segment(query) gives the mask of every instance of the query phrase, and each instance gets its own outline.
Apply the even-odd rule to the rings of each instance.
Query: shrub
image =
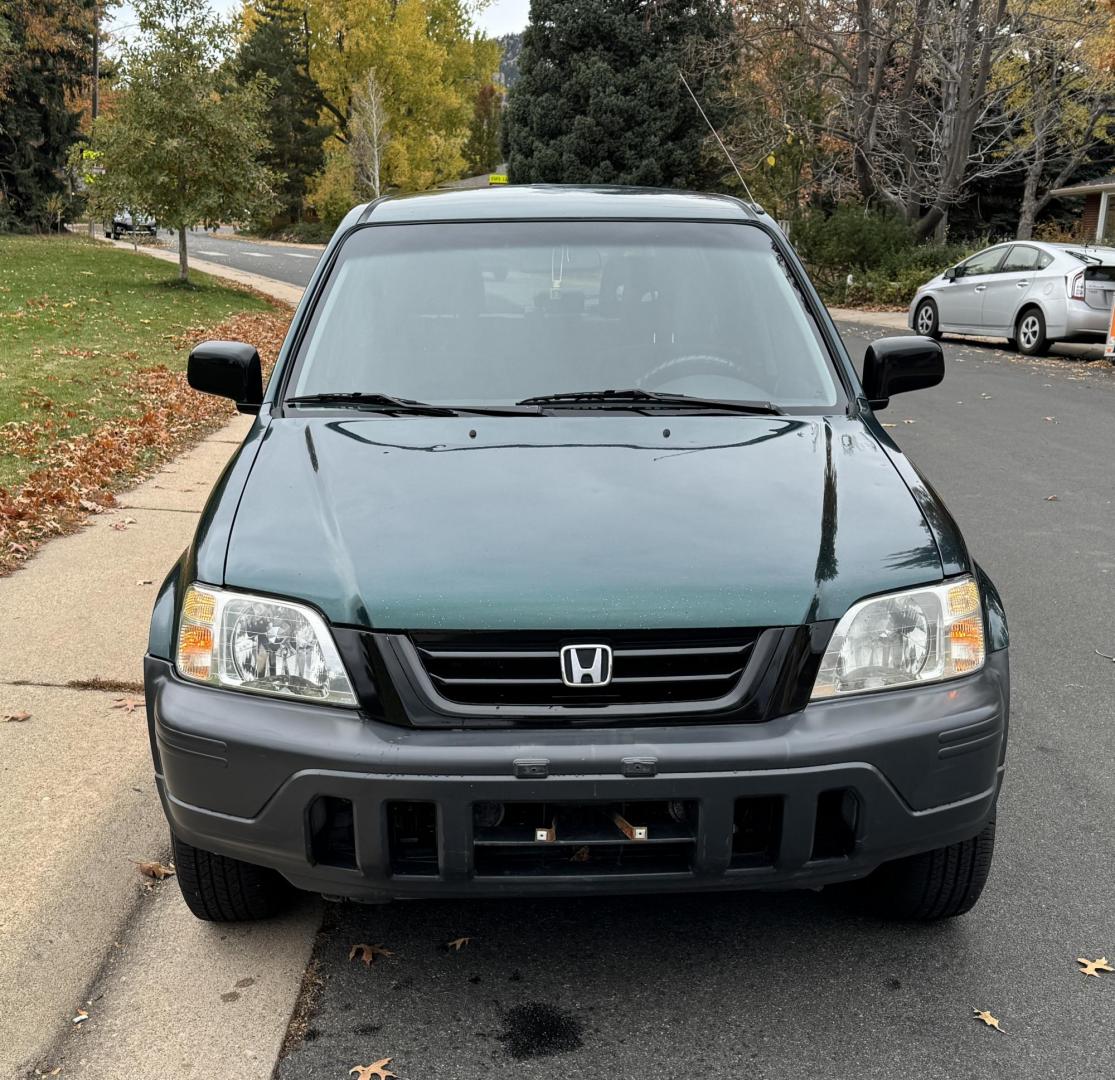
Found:
[[[801,215],[791,223],[791,239],[810,272],[822,296],[827,303],[894,307],[907,305],[921,284],[963,258],[974,248],[970,245],[926,243],[916,243],[908,225],[893,214],[867,210],[854,204],[844,204],[827,216],[818,212]]]

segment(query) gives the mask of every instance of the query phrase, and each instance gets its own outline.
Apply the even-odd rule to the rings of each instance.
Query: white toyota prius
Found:
[[[1063,244],[1029,241],[1003,243],[984,249],[920,286],[909,308],[909,326],[919,334],[935,337],[948,333],[1005,338],[1024,355],[1042,354],[1057,341],[1105,341],[1115,300],[1115,248],[1080,244]]]

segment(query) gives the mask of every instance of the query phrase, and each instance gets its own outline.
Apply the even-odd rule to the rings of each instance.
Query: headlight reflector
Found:
[[[352,707],[358,704],[330,631],[318,613],[303,605],[199,586],[191,584],[184,597],[178,635],[177,669],[184,678],[229,688]]]
[[[897,688],[953,678],[978,670],[984,664],[985,650],[982,610],[978,586],[970,576],[936,585],[868,599],[853,605],[839,622],[823,658],[812,693],[813,700],[858,693]]]

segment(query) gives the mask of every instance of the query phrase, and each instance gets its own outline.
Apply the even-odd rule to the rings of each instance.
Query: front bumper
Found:
[[[160,795],[173,832],[196,847],[276,869],[299,888],[367,900],[407,897],[805,887],[862,877],[884,861],[970,838],[993,816],[1002,775],[1009,706],[1006,650],[991,654],[982,672],[950,683],[810,705],[802,711],[762,724],[683,724],[667,727],[577,729],[413,730],[372,722],[349,710],[282,701],[185,683],[165,660],[148,656],[145,667],[149,724]],[[594,858],[553,870],[492,868],[479,855],[475,803],[611,805],[680,801],[694,807],[691,846],[665,868],[650,860],[599,868]],[[437,855],[422,873],[400,870],[387,820],[389,808],[406,803],[434,807]],[[332,865],[315,855],[314,814],[321,803],[351,806],[354,866]],[[733,844],[743,800],[765,800],[779,808],[767,857],[739,859]],[[831,834],[832,792],[850,793],[856,810],[845,844],[836,852],[818,839]]]

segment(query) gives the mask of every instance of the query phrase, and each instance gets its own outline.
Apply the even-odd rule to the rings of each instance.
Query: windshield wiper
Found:
[[[475,405],[455,404],[451,406],[439,405],[377,393],[354,391],[350,392],[322,393],[285,398],[284,405],[331,405],[427,416],[454,416],[463,413],[487,415],[541,415],[541,408],[521,405]]]
[[[385,394],[355,391],[343,392],[320,393],[293,397],[284,400],[284,405],[333,405],[344,407],[379,409],[386,411],[416,413],[424,415],[449,416],[456,414],[454,409],[430,404],[410,399],[404,399]]]
[[[559,393],[529,397],[517,403],[523,405],[577,406],[581,405],[623,408],[642,408],[646,407],[700,409],[751,414],[782,415],[782,410],[768,401],[747,401],[703,398],[682,394],[675,394],[632,388]]]

